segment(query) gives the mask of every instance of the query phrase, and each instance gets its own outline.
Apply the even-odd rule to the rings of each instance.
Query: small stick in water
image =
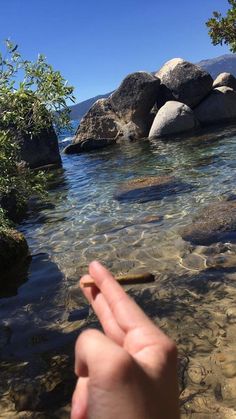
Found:
[[[133,273],[117,276],[114,278],[122,285],[133,284],[137,284],[153,282],[155,280],[155,276],[153,274],[146,272],[147,273],[143,273],[131,274]],[[82,281],[80,284],[83,288],[95,286],[95,282],[92,280]]]

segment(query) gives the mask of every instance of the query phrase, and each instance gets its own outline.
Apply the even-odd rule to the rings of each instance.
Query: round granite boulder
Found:
[[[124,79],[120,86],[110,97],[111,104],[115,112],[125,123],[134,122],[139,128],[140,132],[140,136],[147,136],[150,128],[149,123],[151,110],[156,103],[159,91],[160,80],[149,73],[140,71],[129,75]]]
[[[161,108],[158,112],[155,118],[149,133],[149,137],[159,137],[170,136],[176,134],[192,131],[198,127],[198,122],[191,108],[184,104],[176,101],[168,101]]]
[[[160,81],[151,74],[144,72],[138,72],[129,75],[124,79],[119,88],[106,99],[101,99],[96,102],[82,119],[72,144],[79,144],[86,141],[85,146],[82,146],[83,151],[99,148],[112,143],[106,140],[112,139],[116,141],[117,139],[133,140],[145,137],[148,135],[153,120],[151,110],[156,102],[159,89]],[[66,153],[81,152],[81,147],[70,147],[65,150]],[[101,140],[103,144],[99,145],[97,140]],[[104,146],[104,141],[107,142]]]
[[[159,78],[161,82],[161,95],[160,93],[162,103],[159,104],[163,105],[167,100],[176,100],[187,105],[192,108],[199,104],[203,99],[204,97],[208,95],[212,88],[213,80],[209,73],[208,73],[198,66],[179,58],[175,58],[165,63],[163,67],[154,75]]]
[[[191,224],[184,227],[180,230],[180,234],[183,239],[197,245],[209,245],[216,242],[225,241],[236,241],[236,201],[228,201],[226,202],[218,202],[209,205],[200,211]]]
[[[226,86],[224,86],[213,89],[210,95],[201,102],[194,110],[195,115],[201,124],[206,126],[209,125],[223,123],[232,121],[232,122],[236,121],[236,91]]]
[[[225,72],[224,73],[220,73],[215,80],[213,84],[213,88],[225,86],[229,87],[236,91],[236,79],[232,74]]]

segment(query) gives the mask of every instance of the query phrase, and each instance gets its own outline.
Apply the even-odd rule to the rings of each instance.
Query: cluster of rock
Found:
[[[229,73],[221,73],[214,82],[209,73],[197,66],[182,59],[178,58],[168,61],[155,75],[145,72],[138,72],[128,75],[123,81],[118,89],[107,98],[98,100],[82,119],[72,144],[64,150],[69,154],[104,147],[122,140],[134,140],[146,137],[164,137],[192,131],[200,127],[236,120],[236,79]]]

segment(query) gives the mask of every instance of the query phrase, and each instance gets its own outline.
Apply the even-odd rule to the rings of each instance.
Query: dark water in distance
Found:
[[[236,127],[220,129],[180,141],[163,142],[159,141],[141,141],[123,145],[119,145],[88,153],[70,156],[63,155],[63,169],[56,172],[52,180],[48,200],[29,212],[29,216],[20,226],[21,231],[25,234],[33,257],[27,280],[19,288],[16,295],[0,299],[0,335],[2,343],[2,357],[6,360],[30,361],[31,357],[60,347],[74,340],[77,332],[73,322],[88,317],[87,305],[79,294],[76,300],[70,296],[70,288],[87,269],[88,263],[96,258],[102,261],[115,274],[140,270],[152,272],[164,280],[168,277],[177,282],[183,268],[181,264],[184,245],[178,233],[179,228],[189,223],[196,212],[205,205],[219,199],[228,194],[236,193]],[[186,190],[181,188],[176,194],[163,195],[162,199],[143,202],[120,202],[113,198],[121,183],[133,177],[172,175],[190,187]],[[64,147],[67,132],[61,138]],[[149,223],[150,216],[155,220]]]

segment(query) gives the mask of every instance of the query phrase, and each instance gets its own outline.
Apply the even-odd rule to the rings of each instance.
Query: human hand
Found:
[[[179,419],[177,372],[177,352],[175,344],[159,329],[152,322],[141,309],[126,293],[109,272],[99,262],[95,261],[89,265],[89,275],[85,275],[80,282],[93,279],[97,287],[87,288],[82,288],[85,296],[91,304],[101,323],[105,334],[97,330],[88,330],[82,333],[77,340],[75,351],[75,373],[79,378],[73,395],[72,404],[71,419]]]

